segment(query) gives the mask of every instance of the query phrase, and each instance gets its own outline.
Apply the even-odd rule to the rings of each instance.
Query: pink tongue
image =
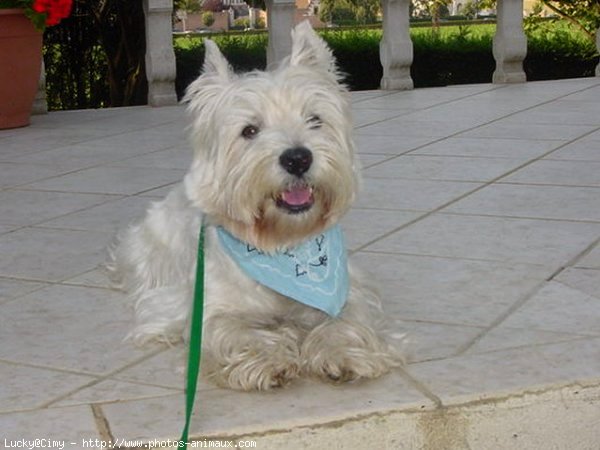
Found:
[[[290,190],[287,190],[282,193],[282,200],[286,203],[290,205],[295,206],[303,205],[309,202],[311,198],[311,191],[309,187],[295,187]]]

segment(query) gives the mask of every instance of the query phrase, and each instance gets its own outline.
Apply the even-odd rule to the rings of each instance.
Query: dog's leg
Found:
[[[164,200],[153,204],[142,221],[132,225],[119,235],[109,250],[109,259],[105,265],[114,287],[128,292],[135,311],[135,327],[129,335],[137,344],[143,344],[149,341],[178,342],[183,338],[186,321],[190,311],[194,273],[197,241],[200,219],[200,213],[188,206],[180,186],[174,189]]]
[[[329,318],[310,331],[301,348],[303,370],[322,379],[337,382],[342,382],[362,378],[376,378],[387,372],[393,367],[401,364],[403,358],[385,339],[382,332],[384,321],[377,292],[369,286],[365,278],[354,271],[351,271],[351,288],[349,298],[339,318]]]
[[[283,386],[299,375],[300,367],[300,356],[299,343],[301,331],[293,326],[274,323],[266,324],[243,317],[222,314],[209,317],[205,323],[204,346],[206,350],[203,370],[207,376],[220,386],[241,390],[267,390],[271,388]]]

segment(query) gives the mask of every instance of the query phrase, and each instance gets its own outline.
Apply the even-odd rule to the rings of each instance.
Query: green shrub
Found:
[[[412,33],[414,57],[414,62],[411,68],[411,74],[415,87],[423,87],[442,86],[456,84],[479,83],[490,82],[495,65],[492,53],[492,33],[483,32],[475,33],[472,28],[465,26],[449,29],[442,29],[436,33],[433,29],[422,30],[418,33]]]
[[[382,75],[382,69],[379,59],[379,55],[378,51],[381,38],[381,30],[377,29],[354,29],[356,30],[343,31],[331,30],[322,32],[321,35],[332,49],[341,71],[345,76],[345,82],[351,90],[371,89],[371,86],[378,86]]]
[[[258,29],[265,29],[266,27],[266,22],[264,18],[262,17],[258,17],[256,20],[255,27]]]
[[[427,28],[410,29],[414,52],[414,60],[410,71],[416,88],[458,84],[491,82],[495,64],[492,53],[492,42],[495,25],[461,26],[442,27],[438,30]],[[567,28],[547,31],[536,30],[528,35],[528,55],[523,66],[529,81],[539,80],[592,76],[599,59],[594,44]],[[379,45],[382,34],[381,29],[354,28],[321,31],[321,35],[331,47],[341,70],[345,75],[345,81],[351,90],[378,89],[382,74],[382,69],[379,57]],[[267,35],[246,33],[242,35],[222,35],[214,38],[237,70],[245,71],[264,68],[266,63],[266,53]],[[203,57],[203,47],[199,38],[184,38],[176,40],[176,51],[178,68],[177,87],[180,96],[188,84],[198,75]]]
[[[239,18],[234,21],[234,27],[232,28],[242,29],[246,29],[250,27],[250,22],[248,18]]]
[[[266,62],[267,33],[224,34],[211,36],[236,71],[248,71],[256,69],[264,69]],[[177,70],[176,88],[179,99],[183,95],[187,86],[200,74],[204,56],[204,47],[202,38],[184,36],[175,39],[175,50]]]
[[[594,76],[595,68],[598,63],[597,50],[595,44],[579,31],[575,31],[563,23],[540,22],[534,27],[526,28],[528,40],[528,53],[524,63],[524,69],[529,80],[545,80]]]
[[[209,27],[214,24],[215,20],[215,17],[213,12],[209,11],[205,11],[202,15],[202,23],[207,27]]]

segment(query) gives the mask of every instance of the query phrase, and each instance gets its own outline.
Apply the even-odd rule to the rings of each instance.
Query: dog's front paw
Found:
[[[300,368],[299,354],[294,357],[281,355],[265,354],[254,355],[256,356],[246,356],[245,360],[234,366],[230,367],[228,377],[228,386],[235,389],[250,390],[266,390],[284,386],[299,376]]]
[[[247,328],[241,326],[237,328],[237,335],[230,332],[228,340],[220,339],[218,344],[210,348],[209,367],[210,378],[220,386],[233,389],[249,391],[254,390],[265,390],[285,386],[295,378],[299,376],[301,367],[300,351],[298,343],[299,337],[296,329],[281,327],[277,329]]]
[[[388,345],[370,329],[359,324],[341,320],[336,320],[323,324],[312,331],[307,337],[302,346],[301,353],[304,371],[327,381],[338,383],[355,380],[361,378],[367,379],[376,378],[388,372],[392,367],[400,365],[401,359],[392,352]]]
[[[264,350],[248,349],[243,351],[231,358],[228,363],[222,365],[215,370],[211,376],[218,385],[228,388],[247,391],[256,390],[266,390],[285,386],[300,374],[300,364],[299,351],[287,348],[283,351],[268,352]]]

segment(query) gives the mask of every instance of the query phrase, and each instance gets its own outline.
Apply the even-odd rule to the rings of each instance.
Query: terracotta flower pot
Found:
[[[41,67],[42,47],[42,33],[36,30],[31,22],[20,9],[0,9],[0,129],[21,127],[29,124],[31,111],[38,87]]]

